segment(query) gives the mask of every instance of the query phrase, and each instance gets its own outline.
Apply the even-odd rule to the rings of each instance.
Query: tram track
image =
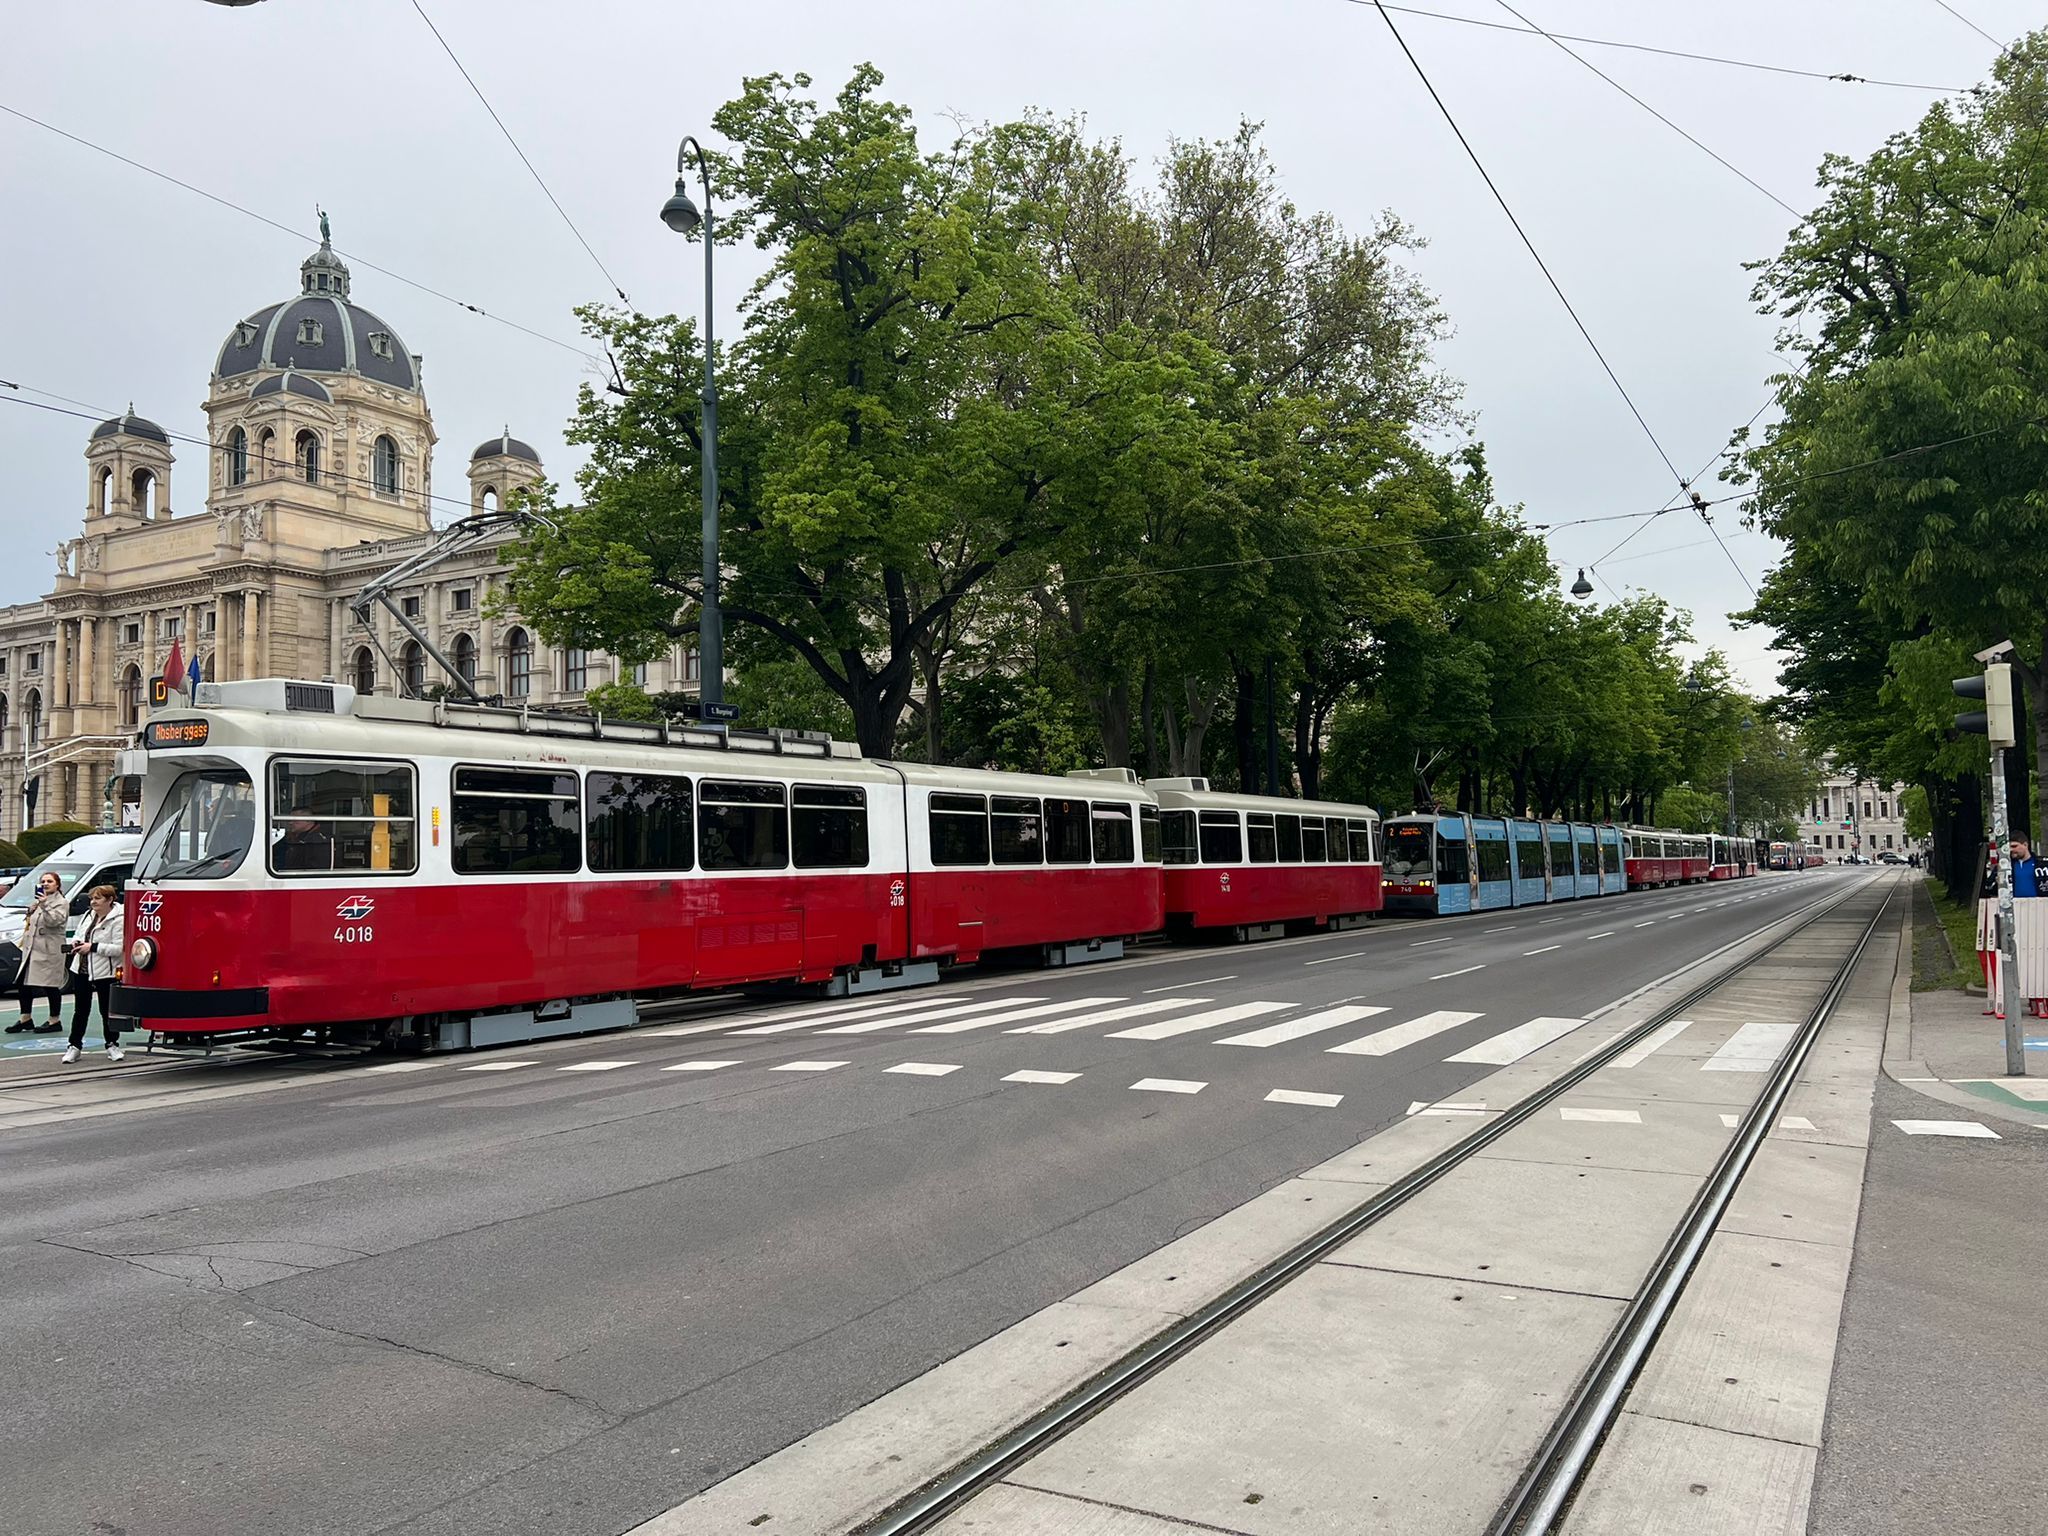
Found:
[[[1262,1304],[1293,1281],[1570,1093],[1653,1035],[1735,982],[1810,928],[1872,893],[1868,878],[1786,915],[1784,930],[1731,966],[1702,979],[1673,1001],[1616,1035],[1553,1079],[1119,1359],[947,1472],[855,1528],[858,1536],[915,1536],[935,1529],[979,1495]],[[1762,1089],[1580,1381],[1514,1489],[1486,1530],[1486,1536],[1548,1536],[1581,1481],[1713,1231],[1895,897],[1887,891],[1768,1074]],[[1692,963],[1709,963],[1726,949]]]

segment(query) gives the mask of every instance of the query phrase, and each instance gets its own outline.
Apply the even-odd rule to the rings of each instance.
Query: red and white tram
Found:
[[[1159,796],[1124,769],[1063,777],[1003,774],[862,759],[850,745],[792,733],[723,733],[495,708],[368,698],[338,684],[260,680],[200,687],[205,707],[153,715],[126,770],[142,774],[146,835],[126,900],[131,954],[113,1008],[158,1032],[198,1036],[310,1031],[457,1047],[607,1028],[631,1021],[636,996],[775,981],[844,984],[847,990],[935,979],[944,967],[998,951],[1036,951],[1051,964],[1117,956],[1125,939],[1167,926]],[[1233,926],[1328,920],[1377,907],[1376,841],[1367,809],[1184,793],[1231,802],[1251,817],[1328,829],[1342,812],[1346,856],[1255,870]]]
[[[1294,801],[1212,792],[1203,778],[1150,780],[1159,802],[1163,832],[1165,920],[1170,933],[1228,932],[1239,938],[1269,937],[1294,922],[1346,927],[1363,921],[1382,906],[1377,813],[1364,806],[1318,801]]]
[[[1626,878],[1629,889],[1654,888],[1707,880],[1711,864],[1710,838],[1706,835],[1683,834],[1662,829],[1631,826],[1624,829]]]

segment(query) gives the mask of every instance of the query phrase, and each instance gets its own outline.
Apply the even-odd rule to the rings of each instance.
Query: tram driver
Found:
[[[275,866],[282,870],[330,870],[334,867],[332,842],[313,818],[295,815],[286,822],[286,830],[275,851]]]

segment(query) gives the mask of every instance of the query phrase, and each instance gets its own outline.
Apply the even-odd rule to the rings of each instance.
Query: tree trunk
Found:
[[[1236,703],[1233,734],[1237,753],[1240,791],[1247,794],[1260,794],[1259,751],[1257,733],[1257,695],[1256,676],[1250,669],[1234,666]]]
[[[1184,688],[1188,704],[1188,724],[1183,741],[1177,751],[1177,772],[1183,776],[1205,778],[1204,746],[1206,733],[1212,722],[1217,700],[1206,693],[1196,679],[1184,679]],[[1174,727],[1173,715],[1169,710],[1169,729]]]
[[[1130,693],[1128,679],[1120,677],[1112,683],[1091,690],[1091,702],[1094,706],[1106,767],[1130,767]]]
[[[1159,776],[1158,736],[1156,713],[1158,705],[1156,663],[1148,659],[1144,667],[1141,694],[1141,704],[1144,777]]]

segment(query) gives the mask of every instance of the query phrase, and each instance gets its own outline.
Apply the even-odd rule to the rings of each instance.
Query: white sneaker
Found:
[[[67,1046],[62,1058],[63,1063],[68,1064],[76,1063],[81,1058],[81,1052],[77,1046]]]
[[[113,1062],[118,1062],[124,1059],[125,1052],[117,1045],[109,1044],[106,1049],[107,1058]]]

